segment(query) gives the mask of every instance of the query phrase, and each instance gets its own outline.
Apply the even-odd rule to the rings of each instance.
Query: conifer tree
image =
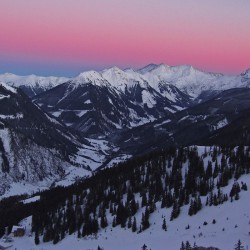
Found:
[[[164,218],[163,220],[162,229],[165,231],[167,231],[166,219]]]
[[[191,217],[194,213],[194,207],[193,200],[191,200],[189,209],[188,213]]]
[[[112,227],[116,227],[117,223],[116,225],[116,217],[114,215],[112,223]]]
[[[108,225],[107,219],[105,214],[101,216],[101,219],[100,224],[101,228],[106,228]]]
[[[186,241],[185,248],[185,250],[191,250],[192,248],[190,243],[188,242],[190,241]]]
[[[141,220],[142,229],[143,231],[147,229],[147,227],[148,229],[150,225],[149,222],[149,212],[147,206],[145,209],[145,213],[142,213],[142,222]]]
[[[40,242],[38,230],[36,230],[35,233],[35,239],[34,240],[36,245],[39,245]]]
[[[132,219],[130,215],[128,219],[127,227],[130,228],[132,227]]]
[[[53,244],[57,244],[59,242],[60,238],[58,233],[56,233],[53,240]]]
[[[240,238],[236,244],[235,243],[235,248],[233,249],[238,250],[244,250],[244,248],[240,240]]]
[[[132,232],[136,232],[137,230],[137,226],[136,219],[134,216],[133,221],[132,228]]]
[[[182,241],[181,245],[180,250],[186,250],[186,248],[184,242]]]

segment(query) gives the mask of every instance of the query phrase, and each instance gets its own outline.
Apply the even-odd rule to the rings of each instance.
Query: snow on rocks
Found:
[[[13,93],[17,93],[17,90],[9,85],[3,82],[0,82],[0,86],[1,86],[7,90]]]

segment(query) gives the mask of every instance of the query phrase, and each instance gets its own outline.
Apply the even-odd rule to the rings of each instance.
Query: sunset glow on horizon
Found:
[[[233,0],[189,0],[185,1],[181,0],[129,0],[125,1],[117,0],[76,0],[72,1],[68,0],[0,0],[0,73],[9,72],[21,74],[66,75],[74,75],[84,70],[93,69],[99,70],[115,65],[122,68],[129,67],[138,68],[150,63],[164,63],[171,65],[189,64],[204,70],[232,74],[238,74],[250,67],[250,1],[246,0],[237,1]]]

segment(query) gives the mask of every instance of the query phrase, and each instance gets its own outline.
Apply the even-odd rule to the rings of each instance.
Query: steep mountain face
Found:
[[[123,93],[127,94],[127,98],[132,98],[132,102],[135,95],[133,91],[136,88],[141,88],[145,92],[139,93],[142,97],[143,104],[147,106],[153,108],[154,104],[158,105],[162,102],[164,102],[163,99],[167,100],[170,102],[164,105],[165,109],[170,109],[171,113],[189,106],[192,104],[191,97],[187,94],[185,94],[178,89],[178,88],[163,81],[159,81],[157,86],[155,85],[141,74],[137,72],[132,69],[128,69],[123,71],[116,67],[114,67],[109,69],[102,72],[102,76],[108,81],[116,88],[117,88]],[[162,100],[156,100],[160,98]]]
[[[15,130],[28,138],[33,140],[40,145],[45,146],[51,148],[55,148],[59,150],[62,155],[65,155],[65,159],[67,159],[67,152],[75,152],[77,144],[76,143],[78,138],[74,137],[65,127],[65,126],[53,118],[47,115],[38,107],[31,102],[29,98],[25,96],[22,92],[13,88],[6,90],[6,85],[1,84],[0,88],[2,96],[1,100],[0,113],[1,113],[0,118],[6,127]],[[72,137],[72,140],[70,140],[66,137]],[[44,136],[46,133],[46,137]]]
[[[94,71],[85,72],[76,77],[53,89],[34,97],[34,101],[51,114],[59,119],[68,126],[87,134],[95,135],[98,134],[108,134],[115,129],[124,129],[131,128],[151,122],[199,103],[204,102],[213,98],[220,93],[225,90],[237,87],[250,87],[249,70],[237,76],[226,76],[221,74],[207,73],[194,68],[191,66],[178,66],[172,67],[162,64],[158,65],[152,64],[136,71],[132,69],[122,70],[116,67],[110,68],[98,73]]]
[[[0,74],[0,82],[2,82],[6,83],[11,86],[19,88],[21,88],[25,94],[26,94],[30,97],[32,97],[47,90],[52,88],[69,80],[69,78],[63,77],[55,77],[53,76],[49,77],[45,77],[33,75],[24,76],[20,76],[13,74],[8,73],[4,74]]]
[[[153,123],[143,125],[143,126],[111,135],[110,139],[116,141],[125,152],[130,153],[138,154],[172,145],[190,145],[194,144],[203,145],[210,145],[214,144],[221,145],[240,145],[238,144],[250,145],[250,140],[248,135],[249,127],[249,118],[250,102],[249,98],[250,94],[250,89],[246,88],[241,88],[237,89],[231,89],[222,92],[215,97],[208,101],[194,106],[187,109],[168,116],[168,117],[160,119]]]
[[[241,73],[241,74],[240,77],[241,75],[241,80],[242,84],[244,84],[248,86],[250,85],[250,68],[245,71],[246,72]]]
[[[192,104],[191,97],[183,93],[174,86],[160,82],[158,91],[155,89],[144,79],[138,73],[131,70],[125,72],[115,67],[104,71],[100,73],[93,71],[83,73],[71,80],[39,95],[33,99],[43,109],[59,119],[68,126],[87,134],[105,134],[109,133],[115,129],[129,128],[153,121],[159,118],[182,109]]]
[[[105,153],[95,147],[92,142],[83,138],[75,132],[71,131],[57,120],[43,112],[38,106],[34,105],[28,97],[19,90],[12,87],[4,83],[0,83],[0,177],[0,196],[13,184],[19,182],[29,183],[36,186],[38,181],[43,182],[45,186],[50,185],[56,180],[60,180],[67,172],[68,167],[73,166],[85,169],[85,174],[101,164],[105,157]]]
[[[70,126],[78,130],[89,134],[101,132],[121,126],[121,123],[126,120],[126,110],[124,110],[124,105],[121,99],[116,92],[112,91],[108,82],[101,78],[93,78],[95,74],[98,76],[98,72],[92,73],[80,75],[72,81],[63,84],[36,97],[34,101],[44,109],[60,119],[68,126]]]

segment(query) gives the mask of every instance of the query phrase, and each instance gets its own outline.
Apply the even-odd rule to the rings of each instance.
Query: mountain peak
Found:
[[[88,71],[80,73],[76,78],[80,80],[80,79],[86,81],[92,81],[97,79],[102,78],[101,74],[96,71],[92,70],[93,71]]]
[[[138,73],[143,74],[144,74],[153,70],[159,66],[161,64],[156,64],[150,63],[152,64],[149,64],[145,66],[144,67],[139,69],[140,70],[137,70]]]
[[[250,68],[248,68],[248,69],[240,74],[242,77],[246,78],[250,78]]]
[[[107,69],[106,70],[107,71],[123,71],[123,70],[116,66],[112,66],[114,67],[111,67]],[[105,70],[104,70],[104,71],[105,71]]]
[[[90,83],[100,86],[108,82],[103,78],[101,74],[96,71],[92,70],[93,71],[88,71],[80,73],[77,77],[73,79],[73,83],[76,84],[80,84],[78,85]]]
[[[144,82],[143,76],[139,73],[135,71],[132,69],[122,70],[117,67],[113,67],[103,71],[102,74],[103,78],[105,79],[113,86],[124,91],[126,87],[130,87],[135,85],[136,84],[140,83],[143,84]]]
[[[1,75],[6,76],[18,76],[12,73],[7,72]]]

